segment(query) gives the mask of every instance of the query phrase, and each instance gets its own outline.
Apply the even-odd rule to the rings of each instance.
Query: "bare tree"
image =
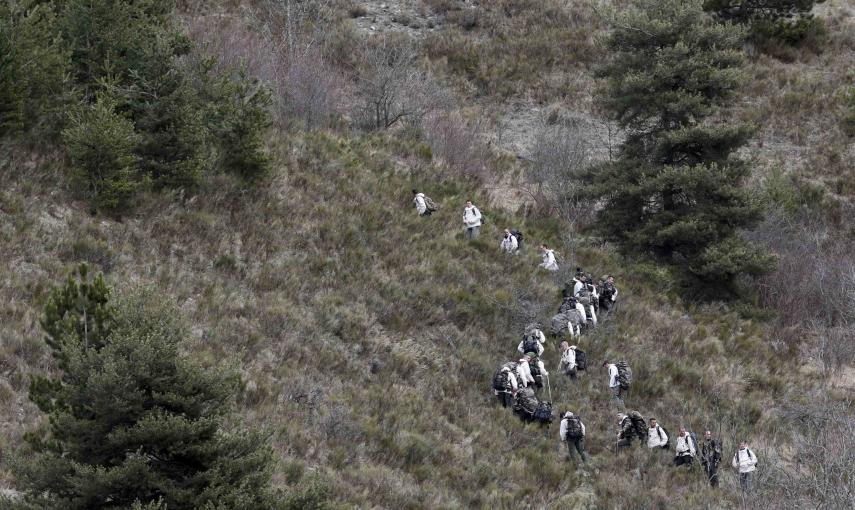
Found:
[[[787,430],[791,431],[794,447],[793,454],[779,455],[767,460],[762,479],[758,479],[758,494],[753,495],[750,501],[759,508],[797,508],[834,509],[855,507],[855,479],[852,475],[852,467],[855,461],[855,411],[851,401],[835,402],[821,395],[815,395],[803,403],[789,402],[779,412],[781,421]]]
[[[367,39],[361,49],[361,61],[357,70],[357,87],[356,94],[359,99],[356,114],[359,123],[364,127],[370,129],[387,129],[402,120],[418,121],[430,112],[450,107],[452,98],[427,72],[420,68],[417,61],[418,55],[417,49],[407,37],[384,36]]]
[[[479,121],[468,122],[456,111],[441,110],[425,116],[421,124],[425,137],[431,148],[434,159],[458,175],[471,177],[486,178],[490,170],[489,163],[489,148],[484,141],[482,126]]]
[[[535,199],[540,206],[546,207],[549,212],[557,215],[573,227],[590,220],[594,212],[592,204],[582,196],[581,172],[591,163],[591,148],[574,126],[559,125],[543,125],[537,134],[530,155],[531,166],[527,176],[529,194]]]

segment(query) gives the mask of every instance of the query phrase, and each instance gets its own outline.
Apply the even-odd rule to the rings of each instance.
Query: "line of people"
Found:
[[[549,375],[542,358],[546,336],[536,325],[530,325],[516,349],[523,355],[516,361],[503,363],[494,375],[493,389],[499,403],[505,408],[511,407],[520,420],[548,425],[553,421]],[[598,327],[598,313],[611,311],[619,295],[613,275],[605,275],[596,285],[592,276],[577,267],[575,277],[562,289],[562,303],[551,321],[551,333],[560,340],[559,372],[573,379],[587,368],[587,356],[584,351],[564,340],[565,334],[572,338],[580,337],[583,332]],[[711,486],[718,487],[718,469],[722,459],[722,445],[707,429],[699,453],[696,435],[681,426],[674,444],[673,464],[677,466],[692,465],[697,454]],[[670,436],[655,418],[651,418],[649,428],[640,412],[631,410],[626,413],[618,413],[618,428],[616,450],[629,448],[635,440],[653,450],[670,450]],[[584,464],[588,458],[584,444],[587,429],[579,416],[567,409],[562,415],[559,430],[560,440],[566,444],[569,459],[578,454]],[[623,395],[632,381],[632,372],[625,360],[615,363],[605,360],[602,365],[608,371],[608,384],[614,400],[624,407]],[[748,493],[757,463],[757,457],[743,440],[730,463],[738,472],[742,490]],[[463,218],[466,240],[478,238],[484,218],[479,209],[468,199],[464,205]],[[518,254],[523,249],[524,234],[517,229],[505,229],[498,248],[506,254]],[[415,207],[420,216],[429,216],[440,208],[429,197],[413,189]],[[539,266],[552,273],[559,270],[555,251],[542,242],[538,248],[543,258]],[[537,398],[535,391],[546,385],[551,400],[543,401]]]

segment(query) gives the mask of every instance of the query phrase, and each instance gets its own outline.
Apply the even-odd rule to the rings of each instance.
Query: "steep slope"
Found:
[[[316,475],[331,487],[334,500],[349,506],[395,508],[504,507],[653,508],[692,508],[712,499],[727,508],[736,504],[733,476],[724,477],[725,491],[709,493],[699,473],[673,472],[643,450],[614,455],[615,414],[599,364],[606,357],[629,360],[637,381],[627,398],[628,407],[656,417],[673,432],[682,422],[700,434],[706,426],[723,435],[728,456],[738,438],[749,437],[761,458],[784,455],[771,404],[804,393],[820,379],[799,371],[794,353],[776,352],[764,338],[765,325],[720,305],[687,309],[668,295],[668,279],[655,268],[618,259],[605,247],[581,240],[578,254],[562,254],[563,273],[553,276],[536,270],[535,242],[559,245],[563,234],[551,220],[527,220],[486,202],[473,182],[445,178],[429,160],[429,149],[415,142],[390,136],[345,137],[330,133],[284,137],[276,145],[277,171],[263,190],[248,191],[223,177],[181,204],[162,197],[150,197],[139,214],[120,223],[87,215],[86,207],[55,187],[60,165],[23,154],[3,160],[0,200],[0,245],[3,311],[0,394],[4,452],[20,443],[23,431],[41,418],[26,398],[28,374],[53,369],[37,323],[47,290],[81,259],[92,263],[118,289],[152,284],[186,313],[195,327],[186,349],[209,364],[222,360],[241,367],[246,381],[239,407],[250,422],[270,428],[280,458],[277,483],[299,486]],[[621,304],[598,331],[580,341],[590,358],[591,372],[575,383],[553,375],[551,388],[557,411],[573,408],[587,423],[591,468],[580,472],[565,465],[557,440],[557,422],[548,432],[521,423],[495,404],[489,385],[495,365],[512,357],[524,324],[532,318],[545,324],[560,301],[560,286],[576,264],[596,274],[615,273],[621,290]],[[460,208],[470,196],[488,218],[480,239],[467,244],[460,227]],[[498,254],[498,233],[506,226],[517,226],[526,233],[526,254],[508,258]],[[443,206],[430,218],[417,218],[410,202],[412,187],[423,189]],[[555,370],[559,358],[553,341],[545,354],[548,369]],[[5,454],[0,478],[9,484]]]

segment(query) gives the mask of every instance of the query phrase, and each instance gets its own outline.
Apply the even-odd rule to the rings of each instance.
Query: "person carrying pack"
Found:
[[[554,250],[549,249],[545,243],[540,245],[540,250],[543,255],[543,260],[539,267],[542,267],[548,271],[555,272],[559,270]]]
[[[495,373],[493,379],[493,389],[499,403],[505,408],[512,404],[514,395],[518,389],[518,382],[515,374],[516,366],[514,363],[504,363]]]
[[[669,434],[664,428],[659,425],[658,421],[654,418],[650,418],[650,427],[648,431],[648,439],[647,444],[649,449],[658,448],[666,450],[669,448]]]
[[[535,383],[535,380],[531,372],[527,357],[521,357],[516,364],[516,375],[518,382],[520,388],[527,388]]]
[[[607,368],[609,380],[609,388],[611,389],[613,397],[620,405],[624,405],[622,394],[624,390],[624,382],[626,382],[626,389],[629,385],[626,378],[626,373],[624,370],[623,382],[621,377],[621,371],[619,367],[621,365],[628,369],[625,362],[619,362],[618,364],[614,364],[604,360],[602,367]]]
[[[574,380],[577,376],[577,370],[576,351],[565,341],[560,343],[561,352],[561,356],[559,364],[559,371]]]
[[[559,435],[562,442],[566,443],[568,452],[568,459],[574,459],[574,449],[579,455],[583,463],[588,462],[584,448],[584,439],[586,432],[585,426],[582,422],[580,418],[570,411],[566,411],[562,418],[560,426]]]
[[[618,413],[619,432],[617,437],[618,439],[617,445],[618,449],[631,446],[633,440],[637,439],[643,443],[647,441],[647,426],[641,414],[637,411],[629,411],[629,414]]]
[[[505,253],[514,254],[518,252],[519,246],[517,238],[507,229],[504,232],[503,238],[500,245],[500,250]]]
[[[540,403],[536,397],[532,388],[521,388],[517,392],[513,407],[513,411],[519,416],[522,421],[527,422],[535,421],[535,413],[538,409]]]
[[[747,493],[751,491],[752,478],[758,461],[756,456],[748,447],[747,441],[742,441],[738,450],[732,460],[732,467],[738,470],[739,474],[740,485],[743,493]]]
[[[674,466],[689,465],[693,462],[696,453],[696,443],[692,435],[684,427],[680,427],[678,436],[676,442],[676,452],[674,460]]]
[[[527,354],[528,363],[527,363],[536,388],[541,389],[544,385],[544,379],[548,378],[548,373],[542,360],[532,352]]]
[[[582,287],[576,294],[577,304],[582,307],[582,312],[586,319],[586,326],[589,320],[590,322],[590,327],[597,327],[597,318],[594,303],[594,298],[586,283]]]
[[[547,425],[552,423],[553,419],[552,407],[551,402],[547,401],[540,401],[537,406],[533,415],[533,421],[537,421],[542,425]]]
[[[524,235],[520,230],[516,229],[511,229],[510,234],[516,239],[517,245],[517,253],[523,249],[523,245]]]
[[[517,351],[523,354],[531,352],[540,357],[544,351],[545,336],[541,330],[536,328],[532,328],[527,331],[518,345]]]
[[[413,201],[417,211],[420,216],[430,216],[434,212],[438,210],[438,207],[431,198],[422,193],[419,192],[415,189],[412,190],[414,197]]]
[[[712,437],[711,431],[707,430],[704,434],[704,440],[701,446],[701,461],[711,486],[716,488],[719,484],[718,473],[718,467],[722,458],[722,450],[720,442]]]
[[[465,204],[463,216],[463,221],[465,229],[465,238],[468,240],[473,240],[478,237],[479,232],[482,221],[482,215],[478,208],[474,206],[471,200],[467,200]]]
[[[600,287],[599,295],[600,307],[608,312],[613,306],[616,300],[618,293],[618,291],[614,283],[614,276],[606,275]]]

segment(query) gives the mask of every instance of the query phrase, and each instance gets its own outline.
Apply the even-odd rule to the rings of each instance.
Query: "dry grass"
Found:
[[[1,178],[9,184],[0,197],[0,228],[6,237],[0,255],[12,262],[3,272],[3,360],[2,421],[6,446],[20,442],[22,431],[40,418],[26,399],[27,373],[52,369],[36,323],[48,288],[82,257],[101,269],[117,288],[152,283],[188,315],[195,327],[186,348],[204,362],[227,359],[241,366],[246,380],[239,407],[251,422],[272,429],[281,460],[277,482],[291,483],[303,469],[326,477],[337,500],[351,505],[411,508],[510,506],[524,497],[533,507],[565,505],[567,493],[579,493],[591,508],[654,508],[670,496],[671,508],[690,508],[708,495],[698,474],[691,476],[651,465],[647,450],[616,456],[611,451],[615,415],[597,362],[607,356],[629,359],[639,380],[628,398],[629,406],[654,415],[672,431],[682,422],[696,431],[720,426],[730,449],[737,436],[765,437],[770,447],[778,441],[769,410],[789,394],[793,375],[785,354],[774,352],[763,339],[765,327],[724,308],[688,310],[659,293],[649,279],[656,271],[617,260],[599,248],[581,248],[567,267],[580,263],[596,273],[614,272],[622,284],[622,303],[613,317],[582,343],[592,361],[592,372],[575,384],[554,376],[552,388],[559,411],[571,405],[588,423],[592,470],[586,475],[566,468],[554,434],[523,425],[494,404],[488,386],[495,364],[512,356],[519,333],[517,290],[524,289],[543,323],[558,303],[560,282],[534,270],[538,259],[531,248],[538,239],[559,245],[558,229],[546,223],[532,223],[486,204],[469,183],[428,184],[439,169],[423,165],[418,176],[395,164],[407,144],[378,136],[347,140],[331,134],[313,134],[278,145],[279,169],[266,189],[249,194],[227,180],[209,183],[210,188],[181,206],[152,196],[136,218],[119,223],[88,216],[84,206],[31,181],[46,166],[6,165]],[[465,243],[458,225],[459,204],[472,195],[490,220],[478,242]],[[527,233],[528,254],[513,260],[497,256],[497,234],[504,225],[518,225]],[[426,189],[444,207],[430,219],[416,218],[409,201],[412,186]],[[557,364],[556,345],[549,344],[546,357],[550,370]]]

